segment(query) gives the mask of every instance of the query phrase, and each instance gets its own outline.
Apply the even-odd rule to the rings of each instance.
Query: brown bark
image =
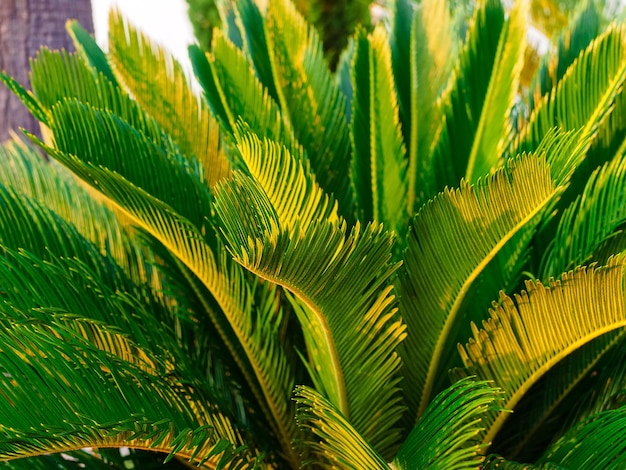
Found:
[[[72,42],[65,30],[65,24],[68,18],[75,18],[89,31],[93,32],[93,22],[90,0],[0,0],[0,69],[5,71],[28,89],[30,88],[28,76],[29,66],[29,58],[34,57],[37,51],[43,44],[52,49],[60,49],[73,50]],[[20,102],[4,85],[0,84],[0,142],[7,140],[11,128],[17,131],[20,126],[39,135],[39,127],[37,122]]]

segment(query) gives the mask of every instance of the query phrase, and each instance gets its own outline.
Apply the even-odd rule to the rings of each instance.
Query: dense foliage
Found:
[[[593,3],[577,11],[526,87],[528,2],[518,0],[508,12],[499,0],[479,1],[467,20],[441,0],[395,0],[389,18],[370,32],[359,28],[333,73],[327,65],[320,37],[288,0],[273,0],[263,9],[252,0],[222,1],[222,29],[214,30],[211,51],[189,48],[202,95],[197,97],[179,64],[113,11],[106,54],[76,22],[67,26],[79,52],[41,50],[32,63],[30,92],[4,74],[0,76],[41,123],[44,137],[6,143],[0,156],[0,395],[0,459],[6,468],[146,468],[157,467],[256,468],[452,469],[475,468],[622,468],[626,452],[624,389],[626,382],[625,235],[626,107],[622,90],[626,76],[626,38],[622,25],[604,26]]]

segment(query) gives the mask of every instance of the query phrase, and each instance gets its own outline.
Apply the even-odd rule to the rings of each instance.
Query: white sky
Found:
[[[187,4],[185,0],[92,0],[92,7],[96,40],[101,47],[106,47],[107,37],[108,11],[113,6],[117,6],[130,22],[162,46],[169,50],[182,64],[186,70],[190,69],[187,51],[187,46],[194,42],[193,30],[187,15]]]

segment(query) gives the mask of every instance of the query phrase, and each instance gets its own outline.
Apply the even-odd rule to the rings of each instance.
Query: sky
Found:
[[[92,7],[96,40],[101,47],[106,47],[107,37],[108,11],[113,6],[117,6],[132,24],[140,29],[158,43],[170,51],[183,65],[186,70],[191,70],[187,54],[187,46],[194,42],[193,30],[187,15],[187,5],[185,0],[92,0]]]

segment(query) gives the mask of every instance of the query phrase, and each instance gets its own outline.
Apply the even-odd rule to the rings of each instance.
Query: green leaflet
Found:
[[[559,222],[553,242],[545,253],[539,273],[540,279],[548,279],[559,274],[589,261],[603,242],[616,232],[626,219],[626,211],[623,191],[626,175],[626,161],[622,154],[618,154],[611,162],[593,172],[581,194],[565,210]]]
[[[469,181],[474,181],[494,168],[500,165],[507,137],[512,134],[511,115],[519,90],[519,78],[524,64],[527,29],[527,19],[529,14],[528,1],[522,0],[516,2],[506,21],[499,39],[494,65],[482,109],[471,151],[468,160],[465,179]]]
[[[526,232],[532,233],[540,219],[536,216],[542,213],[559,193],[550,175],[550,169],[543,156],[528,155],[520,157],[505,170],[500,170],[474,186],[463,183],[460,189],[446,191],[424,206],[414,220],[404,258],[405,266],[401,279],[403,316],[409,331],[404,359],[405,375],[417,392],[414,396],[419,397],[419,405],[409,398],[411,408],[419,416],[423,413],[433,394],[436,381],[443,374],[451,356],[449,348],[459,340],[454,335],[466,304],[472,297],[467,295],[475,281],[511,239]]]
[[[533,148],[556,125],[568,131],[583,127],[583,135],[594,136],[602,123],[612,111],[616,97],[620,92],[626,76],[626,58],[624,50],[623,30],[619,27],[611,27],[604,33],[593,40],[571,65],[559,83],[537,103],[514,145],[518,151]]]
[[[450,73],[453,60],[452,28],[448,2],[439,0],[427,0],[420,3],[416,9],[408,34],[397,31],[399,38],[395,41],[408,40],[411,46],[405,62],[397,64],[394,68],[397,77],[409,75],[411,87],[406,93],[408,100],[405,104],[405,122],[405,137],[409,147],[408,191],[407,199],[409,215],[413,215],[416,207],[420,206],[439,191],[430,173],[432,141],[442,117],[442,110],[438,101]],[[407,61],[410,65],[410,73],[406,74],[404,68]],[[403,11],[398,11],[397,16],[402,15]],[[406,21],[398,17],[397,22]],[[398,44],[398,48],[407,47]]]
[[[136,186],[119,174],[101,166],[83,162],[78,158],[47,147],[46,151],[107,198],[112,205],[131,220],[133,224],[153,236],[161,243],[185,266],[195,275],[208,290],[219,307],[219,312],[207,307],[208,313],[241,370],[267,419],[272,424],[279,439],[289,442],[292,438],[287,431],[290,427],[286,422],[285,409],[291,389],[284,389],[290,386],[291,371],[278,344],[271,344],[271,340],[278,341],[275,337],[264,338],[257,334],[249,334],[253,329],[253,312],[261,316],[264,312],[256,308],[250,299],[254,292],[243,281],[243,274],[236,264],[229,262],[224,255],[216,260],[200,229],[159,199]],[[157,189],[161,195],[168,187],[160,185]],[[274,354],[265,354],[269,347]],[[265,315],[273,314],[273,310],[267,310]],[[268,374],[271,369],[276,375]],[[114,153],[108,156],[115,158]]]
[[[400,126],[396,94],[394,86],[391,65],[391,55],[387,35],[382,27],[378,27],[367,38],[362,31],[356,36],[352,70],[352,84],[355,91],[352,101],[350,132],[352,151],[351,179],[359,220],[380,222],[403,238],[407,219],[406,204],[407,191],[405,149]]]

